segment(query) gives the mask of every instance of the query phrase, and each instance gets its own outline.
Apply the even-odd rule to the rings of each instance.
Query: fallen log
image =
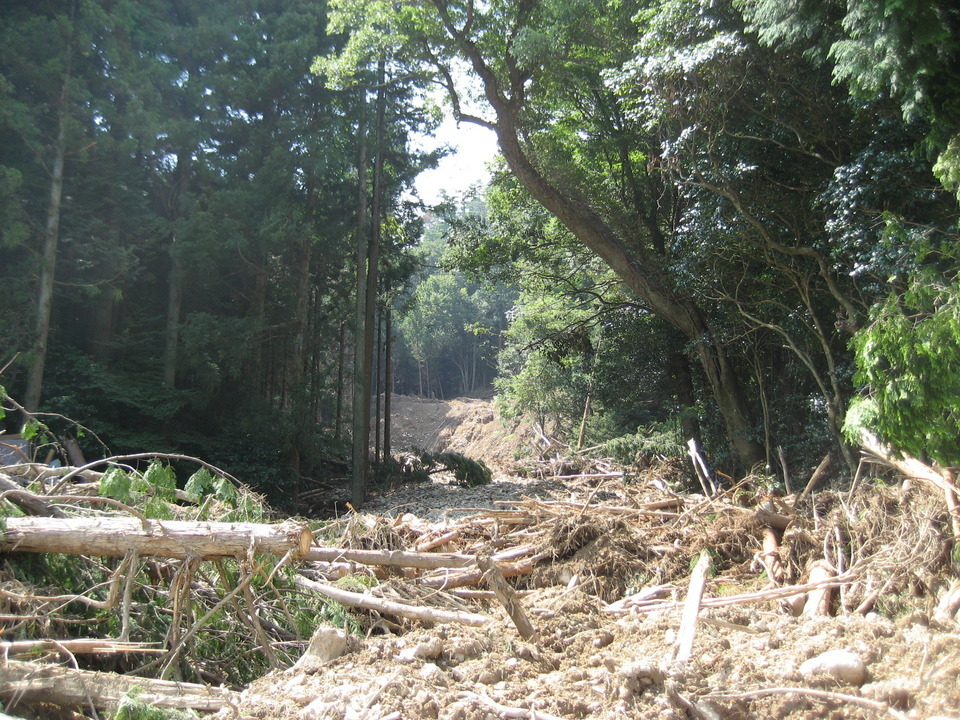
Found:
[[[86,638],[72,638],[74,639],[0,641],[0,654],[5,657],[32,653],[38,651],[54,651],[67,652],[71,654],[107,654],[130,653],[157,654],[166,653],[165,649],[151,647],[142,643],[106,639]]]
[[[697,630],[697,623],[708,576],[712,563],[710,553],[703,549],[691,574],[687,596],[682,613],[675,651],[674,660],[681,665],[685,663],[690,659]]]
[[[874,435],[867,431],[861,431],[861,443],[864,449],[898,471],[906,477],[919,479],[932,485],[944,492],[950,491],[956,495],[960,495],[960,490],[949,475],[941,472],[917,459],[903,453],[899,453],[890,446],[883,443]]]
[[[323,595],[351,607],[356,607],[405,618],[438,623],[455,623],[478,627],[486,624],[490,620],[488,616],[472,613],[445,610],[431,607],[410,605],[364,594],[347,591],[328,584],[313,581],[300,575],[296,575],[293,580],[297,586]]]
[[[66,514],[60,509],[50,505],[41,497],[27,490],[14,481],[10,476],[0,472],[0,490],[2,497],[9,500],[29,515],[66,518]]]
[[[178,709],[191,709],[203,712],[214,712],[229,704],[234,705],[239,702],[239,693],[223,688],[213,688],[206,685],[149,679],[106,672],[95,672],[33,662],[7,661],[0,665],[0,698],[8,702],[7,710],[14,710],[16,703],[29,703],[37,701],[64,706],[94,706],[98,709],[111,709],[130,693],[137,692],[138,699],[150,705]]]
[[[6,519],[0,539],[0,552],[35,552],[95,556],[120,557],[133,552],[141,557],[148,556],[176,558],[244,557],[249,552],[281,556],[290,551],[306,554],[311,546],[312,534],[306,525],[293,521],[273,525],[255,523],[205,522],[142,520],[126,517],[94,517],[72,518],[21,517]]]
[[[458,570],[438,576],[421,578],[417,580],[417,584],[426,587],[439,590],[445,590],[480,584],[483,580],[483,572],[478,568],[463,570]],[[549,553],[541,553],[518,563],[504,563],[499,566],[504,577],[512,577],[532,573],[534,565],[544,558],[549,557]],[[497,560],[496,555],[493,560]]]
[[[476,561],[479,568],[483,573],[483,577],[505,609],[523,639],[529,641],[536,636],[537,632],[522,606],[517,599],[515,590],[508,585],[496,562],[494,562],[489,554],[484,553],[477,556]]]
[[[302,556],[304,561],[335,562],[352,562],[365,565],[405,567],[424,569],[455,568],[469,567],[475,565],[475,558],[471,555],[444,553],[434,553],[382,550],[362,550],[343,548],[329,548],[313,547]]]
[[[853,582],[856,578],[849,573],[843,576],[834,576],[827,579],[804,584],[773,588],[756,592],[704,598],[701,602],[701,608],[712,608],[753,603],[775,601],[806,594],[825,587],[834,588]],[[664,611],[678,608],[679,604],[675,600],[652,597],[648,600],[634,600],[632,596],[616,602],[601,609],[601,612],[620,615],[630,612],[646,612]],[[649,590],[653,591],[672,586],[659,586]]]

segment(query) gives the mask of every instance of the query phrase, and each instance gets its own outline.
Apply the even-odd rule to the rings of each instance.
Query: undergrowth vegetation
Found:
[[[21,553],[8,555],[0,576],[0,598],[6,611],[20,618],[6,627],[5,639],[112,637],[141,644],[160,653],[115,655],[109,669],[152,677],[242,687],[271,668],[290,666],[298,657],[317,626],[326,623],[359,633],[358,622],[338,602],[297,590],[293,582],[294,571],[272,556],[225,557],[208,560],[135,557],[101,558],[62,554]],[[271,519],[271,512],[263,498],[223,474],[204,467],[191,475],[180,491],[172,466],[155,459],[142,470],[116,464],[105,473],[85,473],[60,491],[71,496],[64,504],[71,516],[127,513],[144,519],[262,523]],[[135,699],[118,710],[118,718],[175,717],[150,714]],[[24,513],[7,499],[0,503],[0,521]],[[318,534],[337,535],[343,522],[313,523]],[[41,490],[40,483],[63,482],[63,478],[34,482],[34,489]],[[89,661],[96,670],[102,661]]]

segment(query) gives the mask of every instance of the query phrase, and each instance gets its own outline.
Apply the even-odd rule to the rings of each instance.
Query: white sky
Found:
[[[430,149],[446,144],[454,147],[454,152],[441,160],[437,168],[422,172],[415,181],[415,186],[421,199],[428,205],[436,204],[441,201],[443,192],[455,197],[477,183],[486,183],[490,176],[487,165],[498,153],[495,135],[492,131],[474,124],[463,122],[458,127],[452,117],[446,116],[438,129],[435,138],[425,138],[421,141],[423,146]]]

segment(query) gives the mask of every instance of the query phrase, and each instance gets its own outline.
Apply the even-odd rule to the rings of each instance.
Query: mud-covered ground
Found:
[[[372,531],[363,545],[376,547],[375,536],[392,549],[415,549],[433,538],[450,537],[433,552],[502,552],[528,544],[538,552],[533,569],[509,580],[537,635],[525,641],[499,601],[484,594],[485,583],[453,592],[424,589],[413,572],[381,578],[381,593],[418,605],[432,605],[490,617],[481,628],[452,623],[431,625],[362,611],[366,637],[326,638],[320,657],[306,657],[299,666],[267,675],[246,689],[241,706],[222,712],[223,717],[317,720],[321,718],[488,720],[492,718],[732,718],[960,718],[960,586],[943,497],[916,483],[883,487],[863,483],[854,495],[830,489],[796,504],[788,497],[775,510],[790,520],[773,554],[762,543],[767,530],[752,515],[761,493],[748,483],[740,496],[714,500],[675,494],[677,463],[619,477],[602,471],[585,478],[525,477],[503,473],[523,443],[495,421],[492,406],[477,400],[421,404],[408,398],[396,405],[400,445],[458,450],[499,468],[494,484],[478,488],[459,487],[446,478],[396,489],[372,500],[356,522]],[[677,662],[678,635],[693,562],[704,549],[711,555],[714,568],[707,582],[689,661]],[[772,588],[806,583],[816,562],[842,578],[819,615],[799,602],[771,598]],[[652,587],[652,601],[639,593]]]

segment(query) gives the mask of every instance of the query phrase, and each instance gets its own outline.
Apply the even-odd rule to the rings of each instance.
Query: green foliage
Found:
[[[834,77],[847,85],[852,95],[868,102],[887,95],[898,102],[905,120],[921,118],[928,123],[927,144],[937,158],[933,169],[945,188],[957,192],[960,173],[960,136],[956,133],[960,118],[960,13],[952,0],[893,0],[886,2],[851,0],[840,5],[799,0],[740,0],[746,15],[765,43],[799,46],[818,61],[832,63]]]
[[[423,451],[417,451],[415,463],[404,468],[404,477],[414,481],[426,479],[429,475],[440,470],[445,469],[453,473],[458,483],[467,487],[475,487],[488,484],[492,481],[492,472],[483,461],[474,460],[461,454],[452,452],[430,453]]]
[[[870,324],[856,334],[854,342],[858,369],[856,379],[867,386],[866,394],[856,399],[847,418],[846,428],[853,441],[857,441],[861,428],[874,431],[897,448],[918,457],[926,457],[946,466],[960,464],[960,449],[956,443],[960,432],[960,283],[939,281],[928,271],[914,278],[906,292],[891,295],[886,301],[873,309]]]
[[[101,496],[113,499],[126,504],[131,503],[132,493],[132,482],[130,477],[125,471],[118,467],[110,467],[101,479],[99,491]]]
[[[158,461],[152,461],[143,475],[143,478],[152,490],[154,497],[161,500],[172,502],[176,499],[175,493],[176,489],[176,476],[171,466],[162,463]]]
[[[111,720],[193,720],[198,717],[193,711],[156,707],[140,699],[139,699],[140,692],[135,691],[122,698],[113,714],[109,716]]]
[[[488,484],[492,481],[492,472],[483,461],[477,461],[457,453],[445,452],[433,456],[434,461],[446,466],[453,473],[456,480],[462,485],[469,487],[475,487]]]
[[[199,500],[214,492],[215,479],[211,472],[204,466],[190,476],[184,486],[184,492],[195,500]]]
[[[217,499],[232,505],[236,503],[238,495],[236,487],[227,478],[219,477],[214,483],[214,494]]]
[[[682,435],[678,417],[664,422],[638,428],[636,433],[613,438],[603,443],[601,452],[619,463],[634,464],[644,458],[657,457],[682,457],[686,452],[685,440]]]

